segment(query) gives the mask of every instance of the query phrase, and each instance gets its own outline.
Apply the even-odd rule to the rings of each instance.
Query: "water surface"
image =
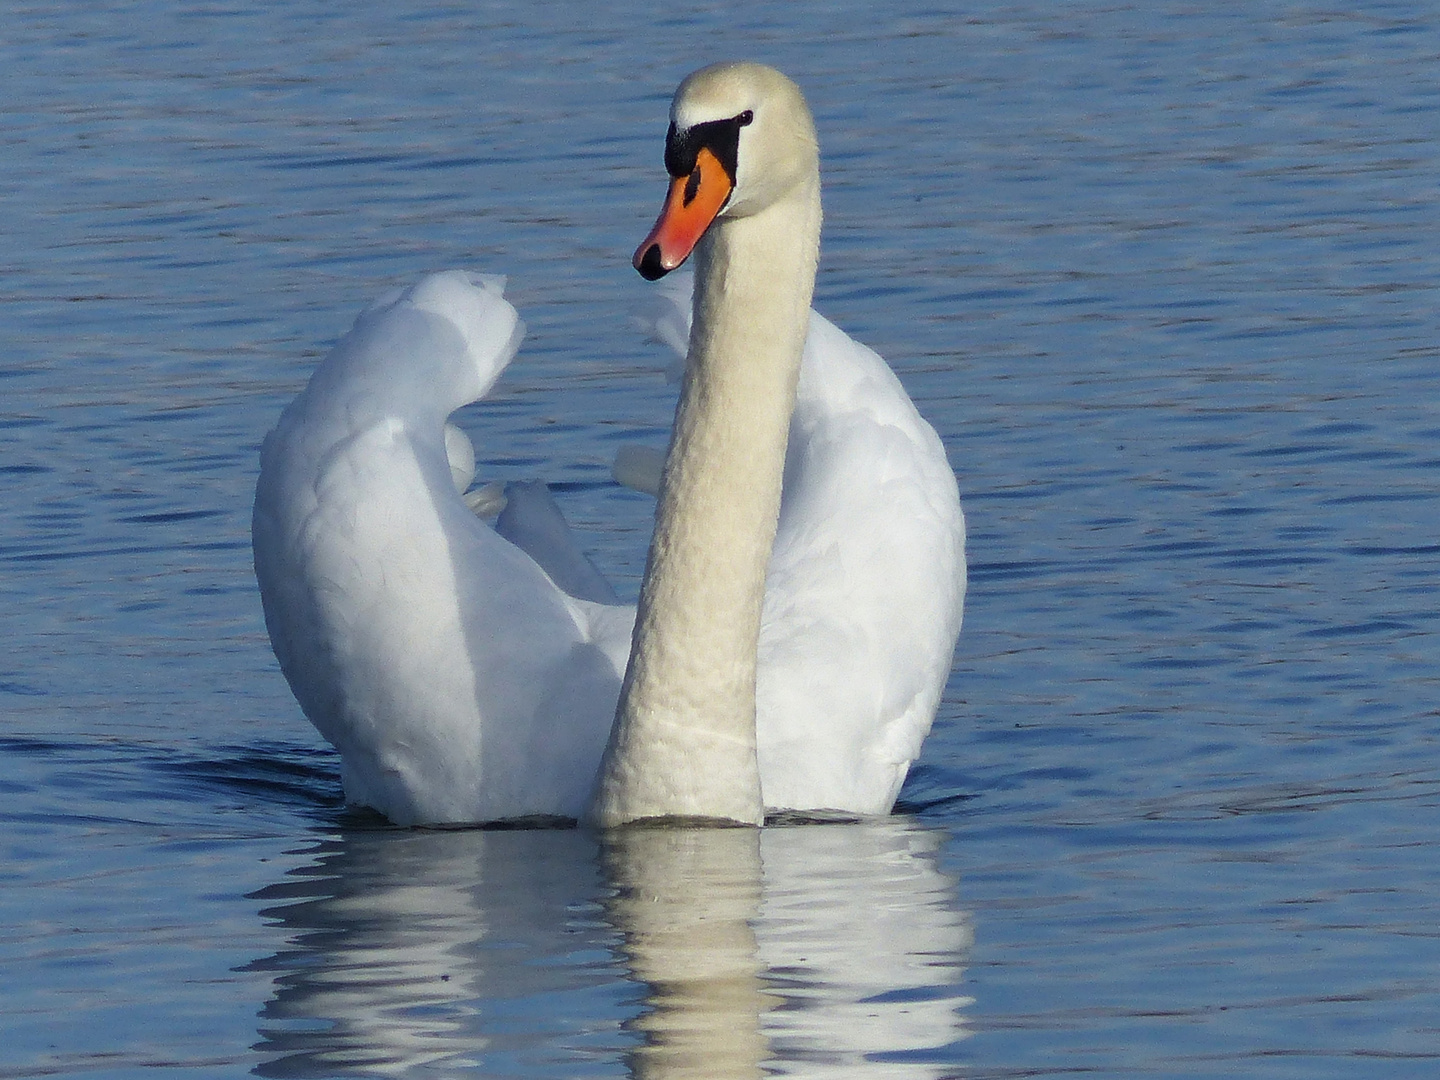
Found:
[[[1440,552],[1440,368],[1436,188],[1440,34],[1431,6],[907,4],[606,5],[211,6],[139,2],[8,11],[0,44],[0,403],[0,766],[1,1076],[260,1075],[684,1076],[698,1075],[1430,1077],[1440,1056],[1440,766],[1436,559]],[[638,586],[651,507],[607,479],[617,443],[663,440],[672,394],[627,314],[647,296],[627,257],[659,206],[665,105],[677,79],[701,63],[738,55],[778,64],[807,90],[822,138],[827,222],[816,306],[889,359],[951,451],[970,523],[971,590],[954,675],[897,819],[863,826],[655,836],[606,848],[585,832],[396,831],[341,807],[336,760],[301,717],[268,650],[249,560],[248,523],[260,438],[369,298],[432,268],[505,272],[532,334],[491,401],[461,413],[488,478],[546,477],[622,594]]]

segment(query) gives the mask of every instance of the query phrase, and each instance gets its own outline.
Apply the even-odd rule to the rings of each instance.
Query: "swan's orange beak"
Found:
[[[648,280],[656,280],[680,266],[688,257],[714,219],[727,203],[733,189],[731,180],[715,155],[706,147],[697,152],[695,167],[688,175],[672,178],[667,198],[655,225],[637,249],[632,261],[638,272]]]

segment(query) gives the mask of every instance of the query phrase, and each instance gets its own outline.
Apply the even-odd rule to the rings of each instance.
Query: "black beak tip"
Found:
[[[666,275],[670,270],[663,265],[660,245],[652,243],[635,263],[635,267],[642,277],[649,281],[655,281]]]

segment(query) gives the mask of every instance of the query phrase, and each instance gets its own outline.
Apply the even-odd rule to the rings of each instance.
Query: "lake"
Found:
[[[0,577],[0,971],[0,1076],[963,1077],[1432,1077],[1440,1063],[1440,202],[1440,21],[1432,4],[858,4],[205,4],[11,5],[0,37]],[[621,594],[637,592],[654,504],[609,480],[616,445],[663,442],[675,393],[630,318],[651,289],[627,263],[661,203],[666,107],[677,80],[702,63],[741,56],[780,66],[807,92],[820,132],[827,218],[815,306],[888,359],[948,447],[969,519],[970,593],[954,670],[934,728],[892,818],[862,824],[597,836],[587,831],[401,830],[342,804],[337,759],[301,715],[268,648],[250,557],[249,524],[260,441],[326,350],[376,295],[440,267],[503,273],[531,334],[490,400],[459,412],[486,479],[544,478]]]

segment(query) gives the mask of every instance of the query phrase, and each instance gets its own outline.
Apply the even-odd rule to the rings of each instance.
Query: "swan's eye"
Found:
[[[736,117],[736,123],[741,127],[750,125],[753,121],[754,117],[752,110],[747,109]]]

